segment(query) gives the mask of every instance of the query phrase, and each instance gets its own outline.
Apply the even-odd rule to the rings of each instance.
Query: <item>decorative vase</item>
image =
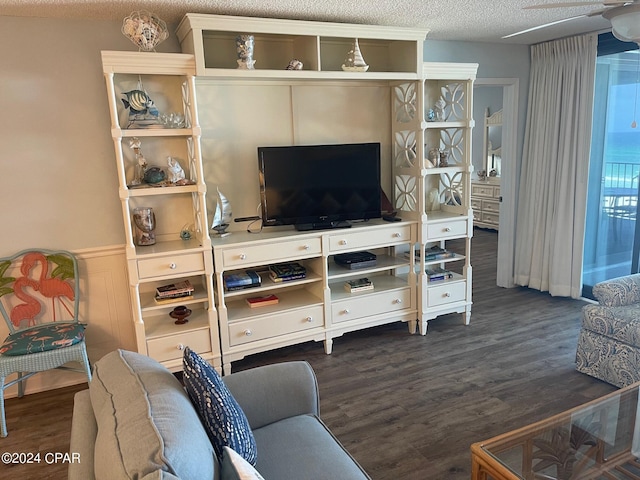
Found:
[[[238,69],[254,69],[255,60],[253,59],[254,45],[254,35],[244,34],[236,36],[236,44]]]
[[[156,243],[155,229],[156,225],[155,215],[151,207],[136,207],[133,212],[133,221],[135,229],[135,240],[137,245],[144,246],[152,245]]]
[[[176,306],[169,314],[170,317],[175,319],[174,323],[179,325],[184,324],[188,322],[188,318],[193,311],[185,306]]]

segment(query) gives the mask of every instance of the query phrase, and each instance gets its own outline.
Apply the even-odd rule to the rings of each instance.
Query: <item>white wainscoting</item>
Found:
[[[107,353],[118,348],[136,350],[136,345],[131,310],[130,294],[126,270],[126,262],[124,246],[113,246],[100,248],[77,250],[73,252],[78,259],[80,282],[80,320],[87,324],[86,339],[89,358],[92,364]],[[26,393],[34,393],[86,382],[84,374],[66,371],[54,370],[36,375],[26,381]],[[5,398],[17,397],[17,385],[5,391]],[[0,322],[0,338],[6,337],[8,330],[5,322]]]

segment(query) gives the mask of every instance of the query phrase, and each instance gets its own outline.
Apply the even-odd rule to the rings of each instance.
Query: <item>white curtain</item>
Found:
[[[520,179],[516,233],[514,280],[516,284],[548,292],[552,295],[579,298],[581,294],[582,259],[593,102],[597,36],[592,33],[531,46],[531,69],[526,130]]]

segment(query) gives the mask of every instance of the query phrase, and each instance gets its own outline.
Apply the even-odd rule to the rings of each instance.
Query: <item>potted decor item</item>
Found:
[[[254,45],[254,35],[244,34],[236,36],[236,44],[238,69],[248,69],[246,70],[254,69],[255,60],[253,59]]]
[[[138,246],[143,246],[154,245],[156,242],[155,227],[156,229],[156,219],[152,207],[136,207],[133,212],[133,221],[135,229],[135,241]]]

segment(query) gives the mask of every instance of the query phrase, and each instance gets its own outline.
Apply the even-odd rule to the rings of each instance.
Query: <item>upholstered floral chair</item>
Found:
[[[582,325],[577,346],[576,361],[577,370],[616,386],[621,387],[640,381],[640,274],[634,274],[600,282],[593,287],[593,293],[599,304],[589,304],[582,308]]]
[[[79,285],[77,261],[71,253],[64,251],[36,250],[26,250],[7,258],[0,258],[0,310],[8,326],[9,334],[0,347],[0,436],[7,437],[4,403],[4,389],[18,383],[18,397],[24,396],[23,382],[36,373],[56,368],[64,368],[67,362],[79,362],[82,371],[91,380],[91,373],[85,345],[85,325],[78,321]],[[6,382],[6,378],[15,374],[16,378]]]

